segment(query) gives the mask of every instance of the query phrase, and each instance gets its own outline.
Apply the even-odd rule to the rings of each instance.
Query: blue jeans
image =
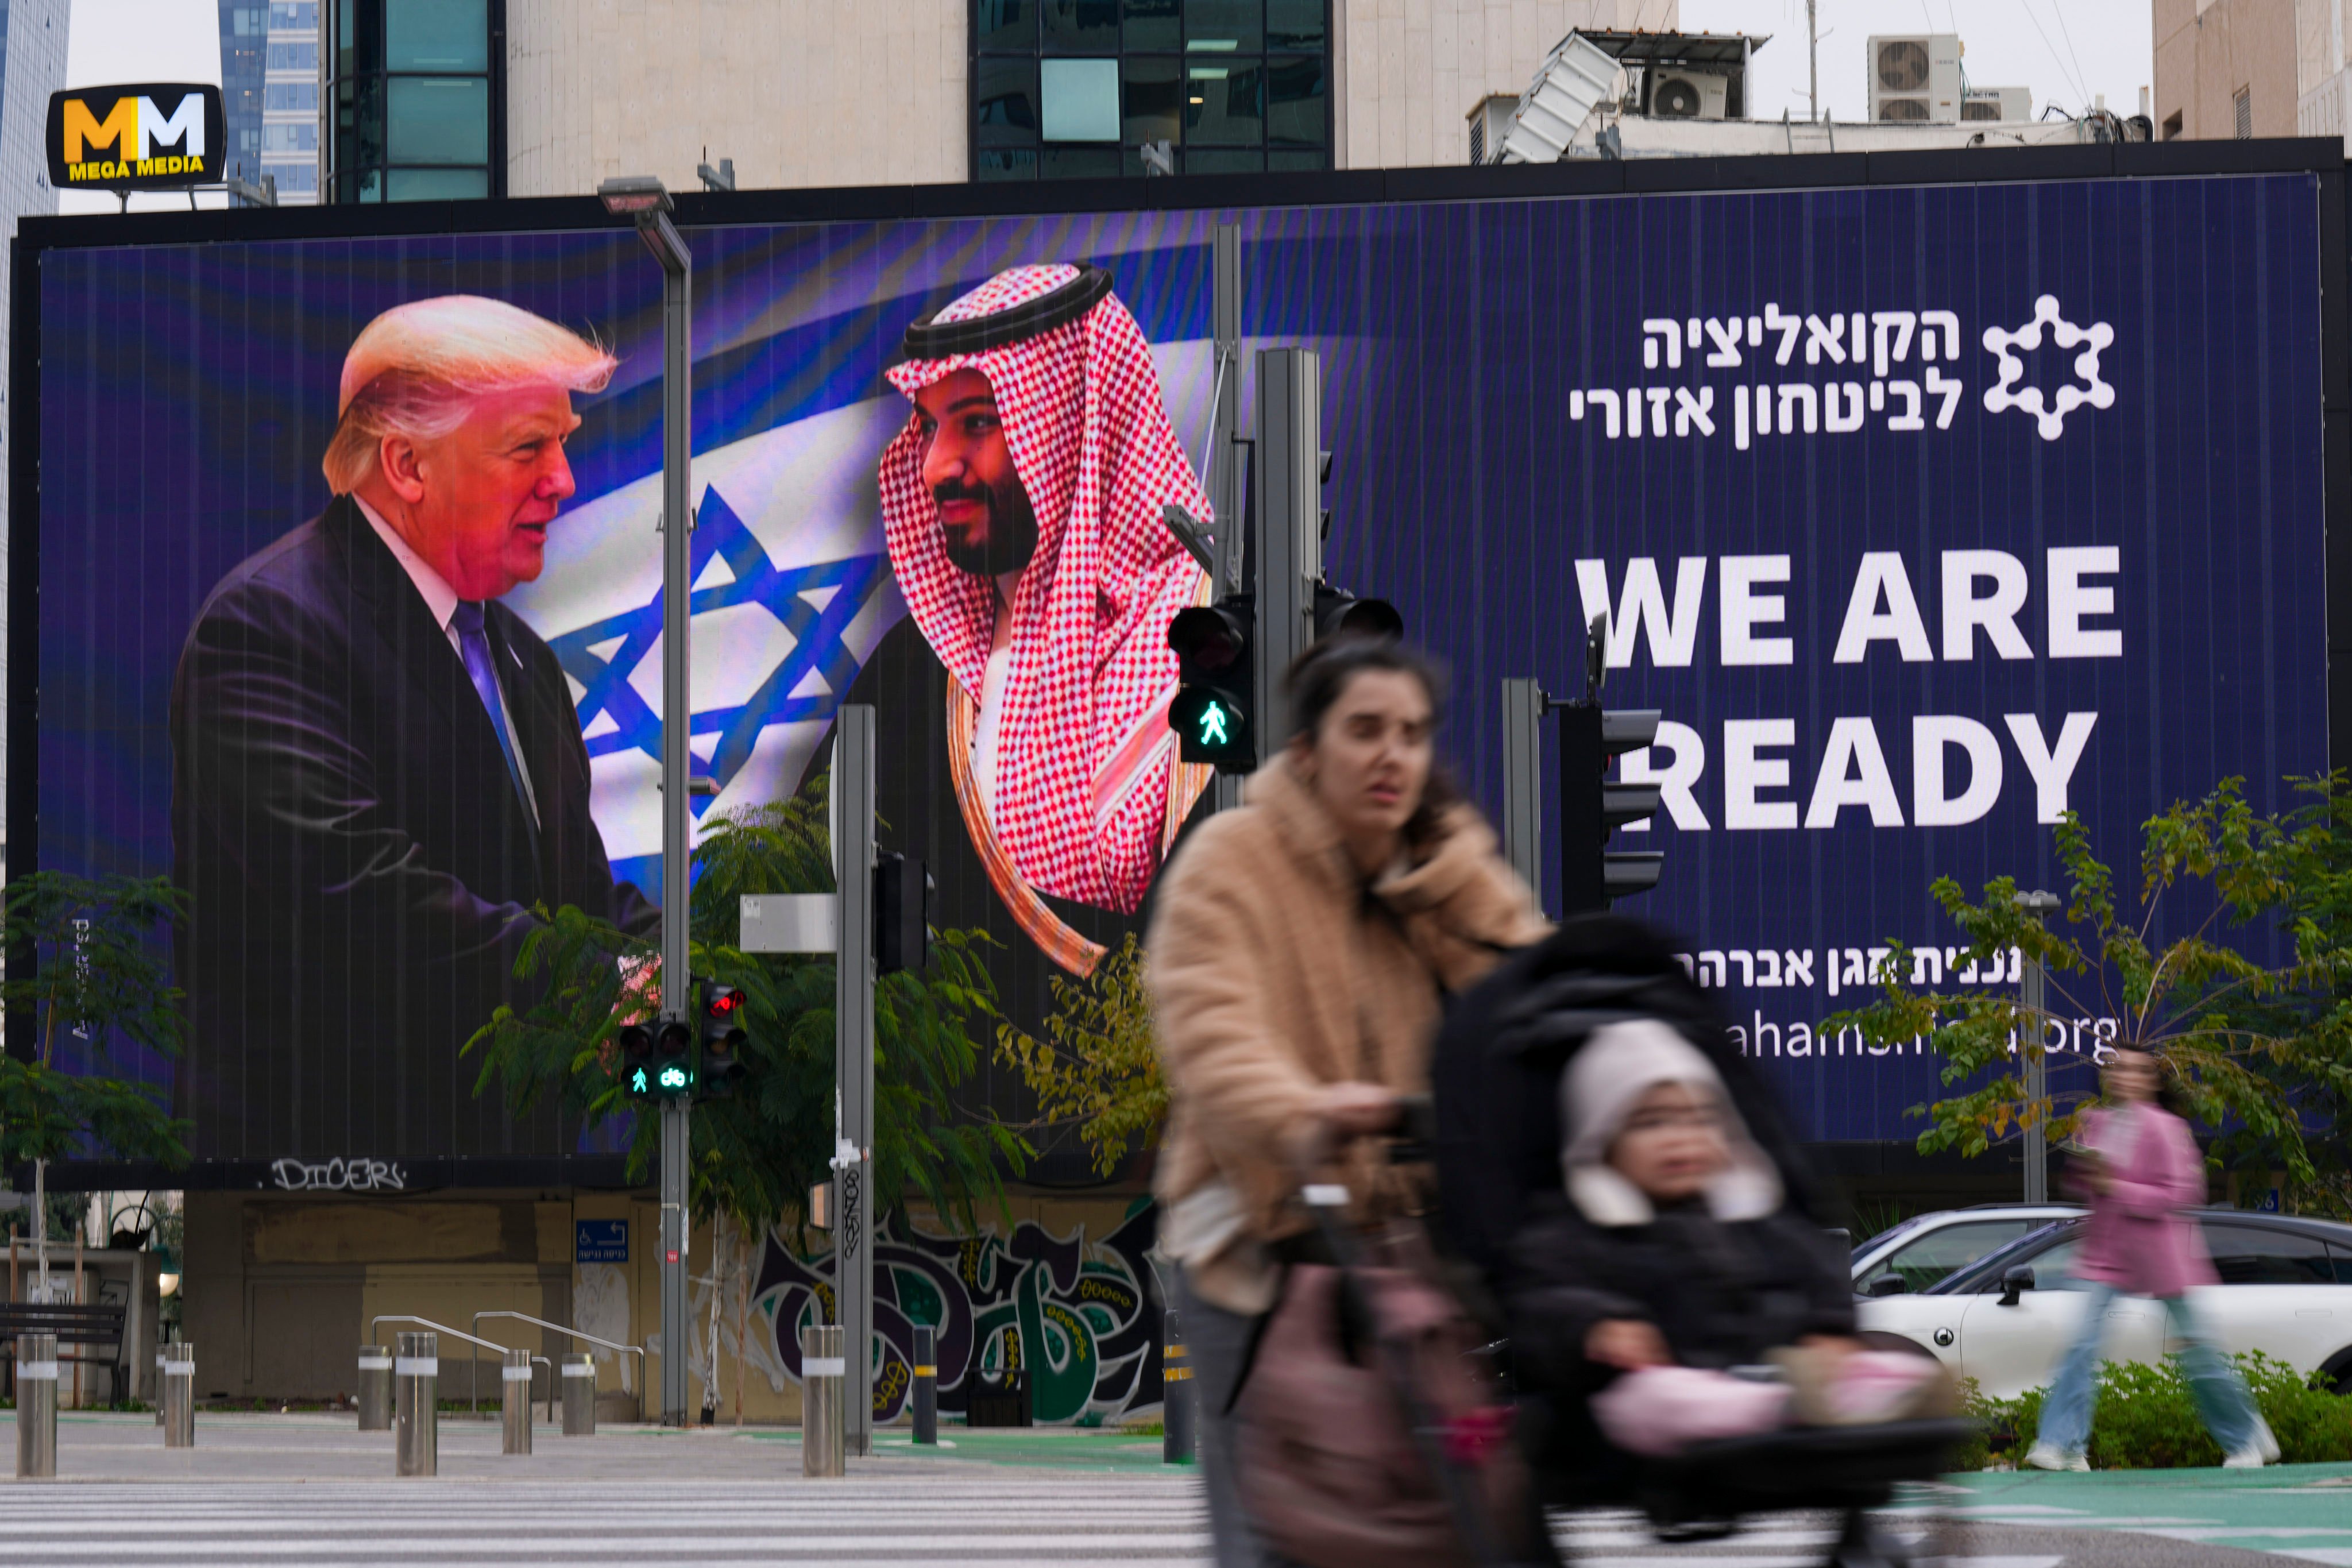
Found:
[[[2226,1456],[2238,1452],[2252,1443],[2260,1418],[2247,1388],[2192,1314],[2185,1295],[2163,1300],[2172,1333],[2187,1343],[2181,1361],[2200,1417]],[[2040,1413],[2037,1440],[2070,1456],[2084,1452],[2090,1432],[2094,1394],[2093,1383],[2108,1305],[2119,1292],[2105,1283],[2083,1281],[2074,1287],[2086,1297],[2084,1322]]]

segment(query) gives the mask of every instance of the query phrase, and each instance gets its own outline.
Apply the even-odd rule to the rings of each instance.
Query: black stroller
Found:
[[[1642,1017],[1665,1022],[1707,1057],[1739,1107],[1751,1138],[1777,1169],[1790,1205],[1818,1217],[1820,1191],[1763,1085],[1731,1045],[1718,1013],[1662,940],[1636,921],[1601,915],[1570,921],[1543,943],[1515,955],[1452,1008],[1433,1063],[1432,1143],[1440,1197],[1438,1242],[1494,1304],[1512,1289],[1512,1246],[1533,1194],[1559,1189],[1559,1075],[1597,1027]],[[1799,1510],[1829,1510],[1838,1521],[1826,1562],[1845,1568],[1910,1563],[1926,1551],[1874,1521],[1905,1483],[1932,1481],[1969,1433],[1964,1422],[1948,1419],[1789,1430],[1695,1445],[1670,1460],[1640,1458],[1609,1445],[1576,1393],[1543,1386],[1522,1367],[1515,1373],[1518,1443],[1543,1504],[1556,1510],[1637,1508],[1662,1542],[1707,1540],[1737,1531],[1743,1515]]]

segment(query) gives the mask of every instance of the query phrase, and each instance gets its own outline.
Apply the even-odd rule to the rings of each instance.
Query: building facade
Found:
[[[2325,0],[2154,0],[2154,71],[2152,118],[2157,140],[2295,136],[2300,117],[2297,53],[2298,10],[2325,10]]]

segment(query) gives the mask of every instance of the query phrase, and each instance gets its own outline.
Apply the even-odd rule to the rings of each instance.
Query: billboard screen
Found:
[[[1492,816],[1501,795],[1500,680],[1580,690],[1584,624],[1610,613],[1610,705],[1663,709],[1662,742],[1630,767],[1664,784],[1662,818],[1622,842],[1666,850],[1664,881],[1631,910],[1675,930],[1813,1137],[1909,1138],[1936,1063],[1819,1037],[1890,937],[1948,960],[1931,879],[2055,881],[2046,822],[2070,807],[2119,856],[2151,813],[2234,773],[2275,804],[2281,777],[2327,766],[2322,330],[2324,175],[2288,174],[694,226],[695,752],[724,811],[809,788],[841,701],[877,705],[880,837],[935,868],[939,923],[990,929],[1008,1013],[1034,1025],[1050,985],[1123,939],[1205,776],[1173,755],[1165,622],[1204,584],[1157,518],[1169,500],[1204,512],[1213,233],[1242,230],[1245,346],[1305,345],[1322,354],[1332,579],[1392,600],[1455,683],[1445,752]],[[44,868],[175,874],[195,901],[180,963],[194,1037],[171,1078],[211,1159],[508,1156],[563,1152],[573,1134],[476,1101],[457,1046],[511,983],[503,971],[534,902],[577,902],[649,930],[658,881],[660,275],[625,229],[49,247],[39,253],[38,755],[37,857]]]

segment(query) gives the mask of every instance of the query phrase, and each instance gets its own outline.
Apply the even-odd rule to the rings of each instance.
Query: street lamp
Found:
[[[662,502],[664,689],[662,720],[663,930],[659,1016],[687,1028],[692,1011],[688,946],[692,794],[689,785],[691,507],[689,492],[691,251],[670,221],[671,197],[657,176],[626,176],[604,181],[597,193],[609,214],[628,217],[662,269],[664,337]],[[684,1258],[690,1102],[680,1095],[661,1105],[661,1407],[664,1425],[684,1426],[687,1402],[687,1280]]]
[[[2038,954],[2026,955],[2021,969],[2021,1003],[2018,1044],[2024,1085],[2024,1100],[2031,1108],[2046,1097],[2046,1059],[2042,1047],[2046,1038],[2046,972]],[[2031,1205],[2048,1203],[2046,1121],[2036,1115],[2023,1130],[2023,1201]],[[2039,890],[2016,894],[2013,902],[2040,926],[2048,915],[2062,908],[2062,900],[2051,892]],[[2032,1020],[2033,1037],[2030,1047],[2025,1034],[2029,1016]]]

